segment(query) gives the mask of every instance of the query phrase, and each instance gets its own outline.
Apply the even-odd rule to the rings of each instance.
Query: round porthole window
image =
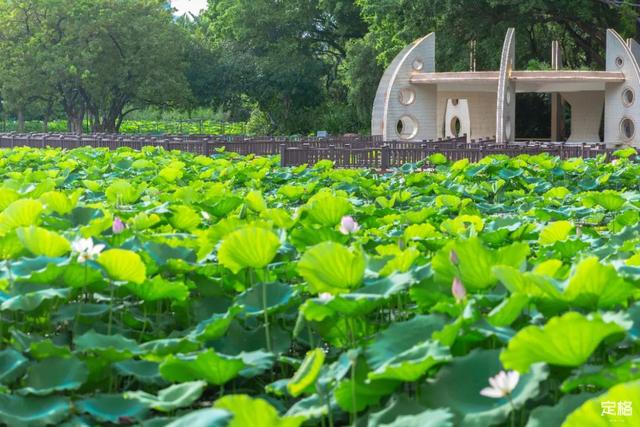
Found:
[[[400,92],[399,99],[401,104],[406,105],[411,105],[415,101],[416,95],[415,91],[411,88],[404,88],[400,90]]]
[[[620,131],[622,139],[627,140],[627,141],[633,139],[635,132],[635,125],[633,121],[629,118],[626,117],[621,120],[620,125]]]
[[[412,68],[416,71],[420,71],[423,69],[424,65],[423,61],[421,59],[417,58],[412,62]]]
[[[624,61],[622,57],[618,56],[615,59],[615,63],[618,68],[620,68],[624,65]]]
[[[417,123],[413,117],[406,115],[401,117],[398,121],[396,126],[396,130],[398,137],[405,140],[414,138],[417,135],[418,129]]]
[[[623,104],[625,107],[629,107],[633,105],[635,98],[634,91],[630,88],[625,88],[622,93],[622,100]]]

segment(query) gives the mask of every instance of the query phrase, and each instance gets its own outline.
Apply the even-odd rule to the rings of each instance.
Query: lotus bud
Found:
[[[463,285],[462,281],[457,277],[456,276],[453,280],[451,290],[452,294],[456,300],[458,302],[459,302],[465,299],[467,295],[466,289]]]
[[[125,229],[125,225],[120,218],[116,216],[113,221],[112,228],[112,230],[114,234],[118,234],[122,233]]]
[[[449,259],[452,264],[456,266],[459,264],[459,259],[456,251],[455,250],[451,250],[449,255]]]

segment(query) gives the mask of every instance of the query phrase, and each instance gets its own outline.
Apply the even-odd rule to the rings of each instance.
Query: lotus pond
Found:
[[[600,159],[563,161],[549,156],[492,157],[473,165],[464,160],[449,165],[441,155],[430,158],[436,170],[422,171],[411,165],[389,174],[358,170],[336,170],[326,161],[313,167],[279,168],[277,158],[243,158],[221,152],[211,158],[155,149],[113,151],[85,148],[70,151],[17,148],[0,152],[0,421],[11,426],[82,425],[207,426],[509,426],[640,426],[640,167],[631,148],[618,152],[614,163]]]

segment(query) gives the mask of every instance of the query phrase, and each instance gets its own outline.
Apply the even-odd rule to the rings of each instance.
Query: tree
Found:
[[[188,91],[184,74],[185,64],[183,54],[185,35],[174,22],[170,11],[166,10],[163,0],[17,0],[0,2],[0,18],[5,23],[0,31],[0,51],[6,63],[0,70],[4,84],[1,92],[19,109],[40,97],[59,101],[67,116],[71,131],[80,132],[85,114],[89,117],[93,131],[117,132],[127,112],[145,105],[175,106],[187,99]]]

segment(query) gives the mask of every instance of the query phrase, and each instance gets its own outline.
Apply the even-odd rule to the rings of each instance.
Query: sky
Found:
[[[201,10],[207,8],[207,0],[171,0],[172,7],[177,9],[176,15],[182,15],[186,13],[191,13],[194,15],[198,15]]]

